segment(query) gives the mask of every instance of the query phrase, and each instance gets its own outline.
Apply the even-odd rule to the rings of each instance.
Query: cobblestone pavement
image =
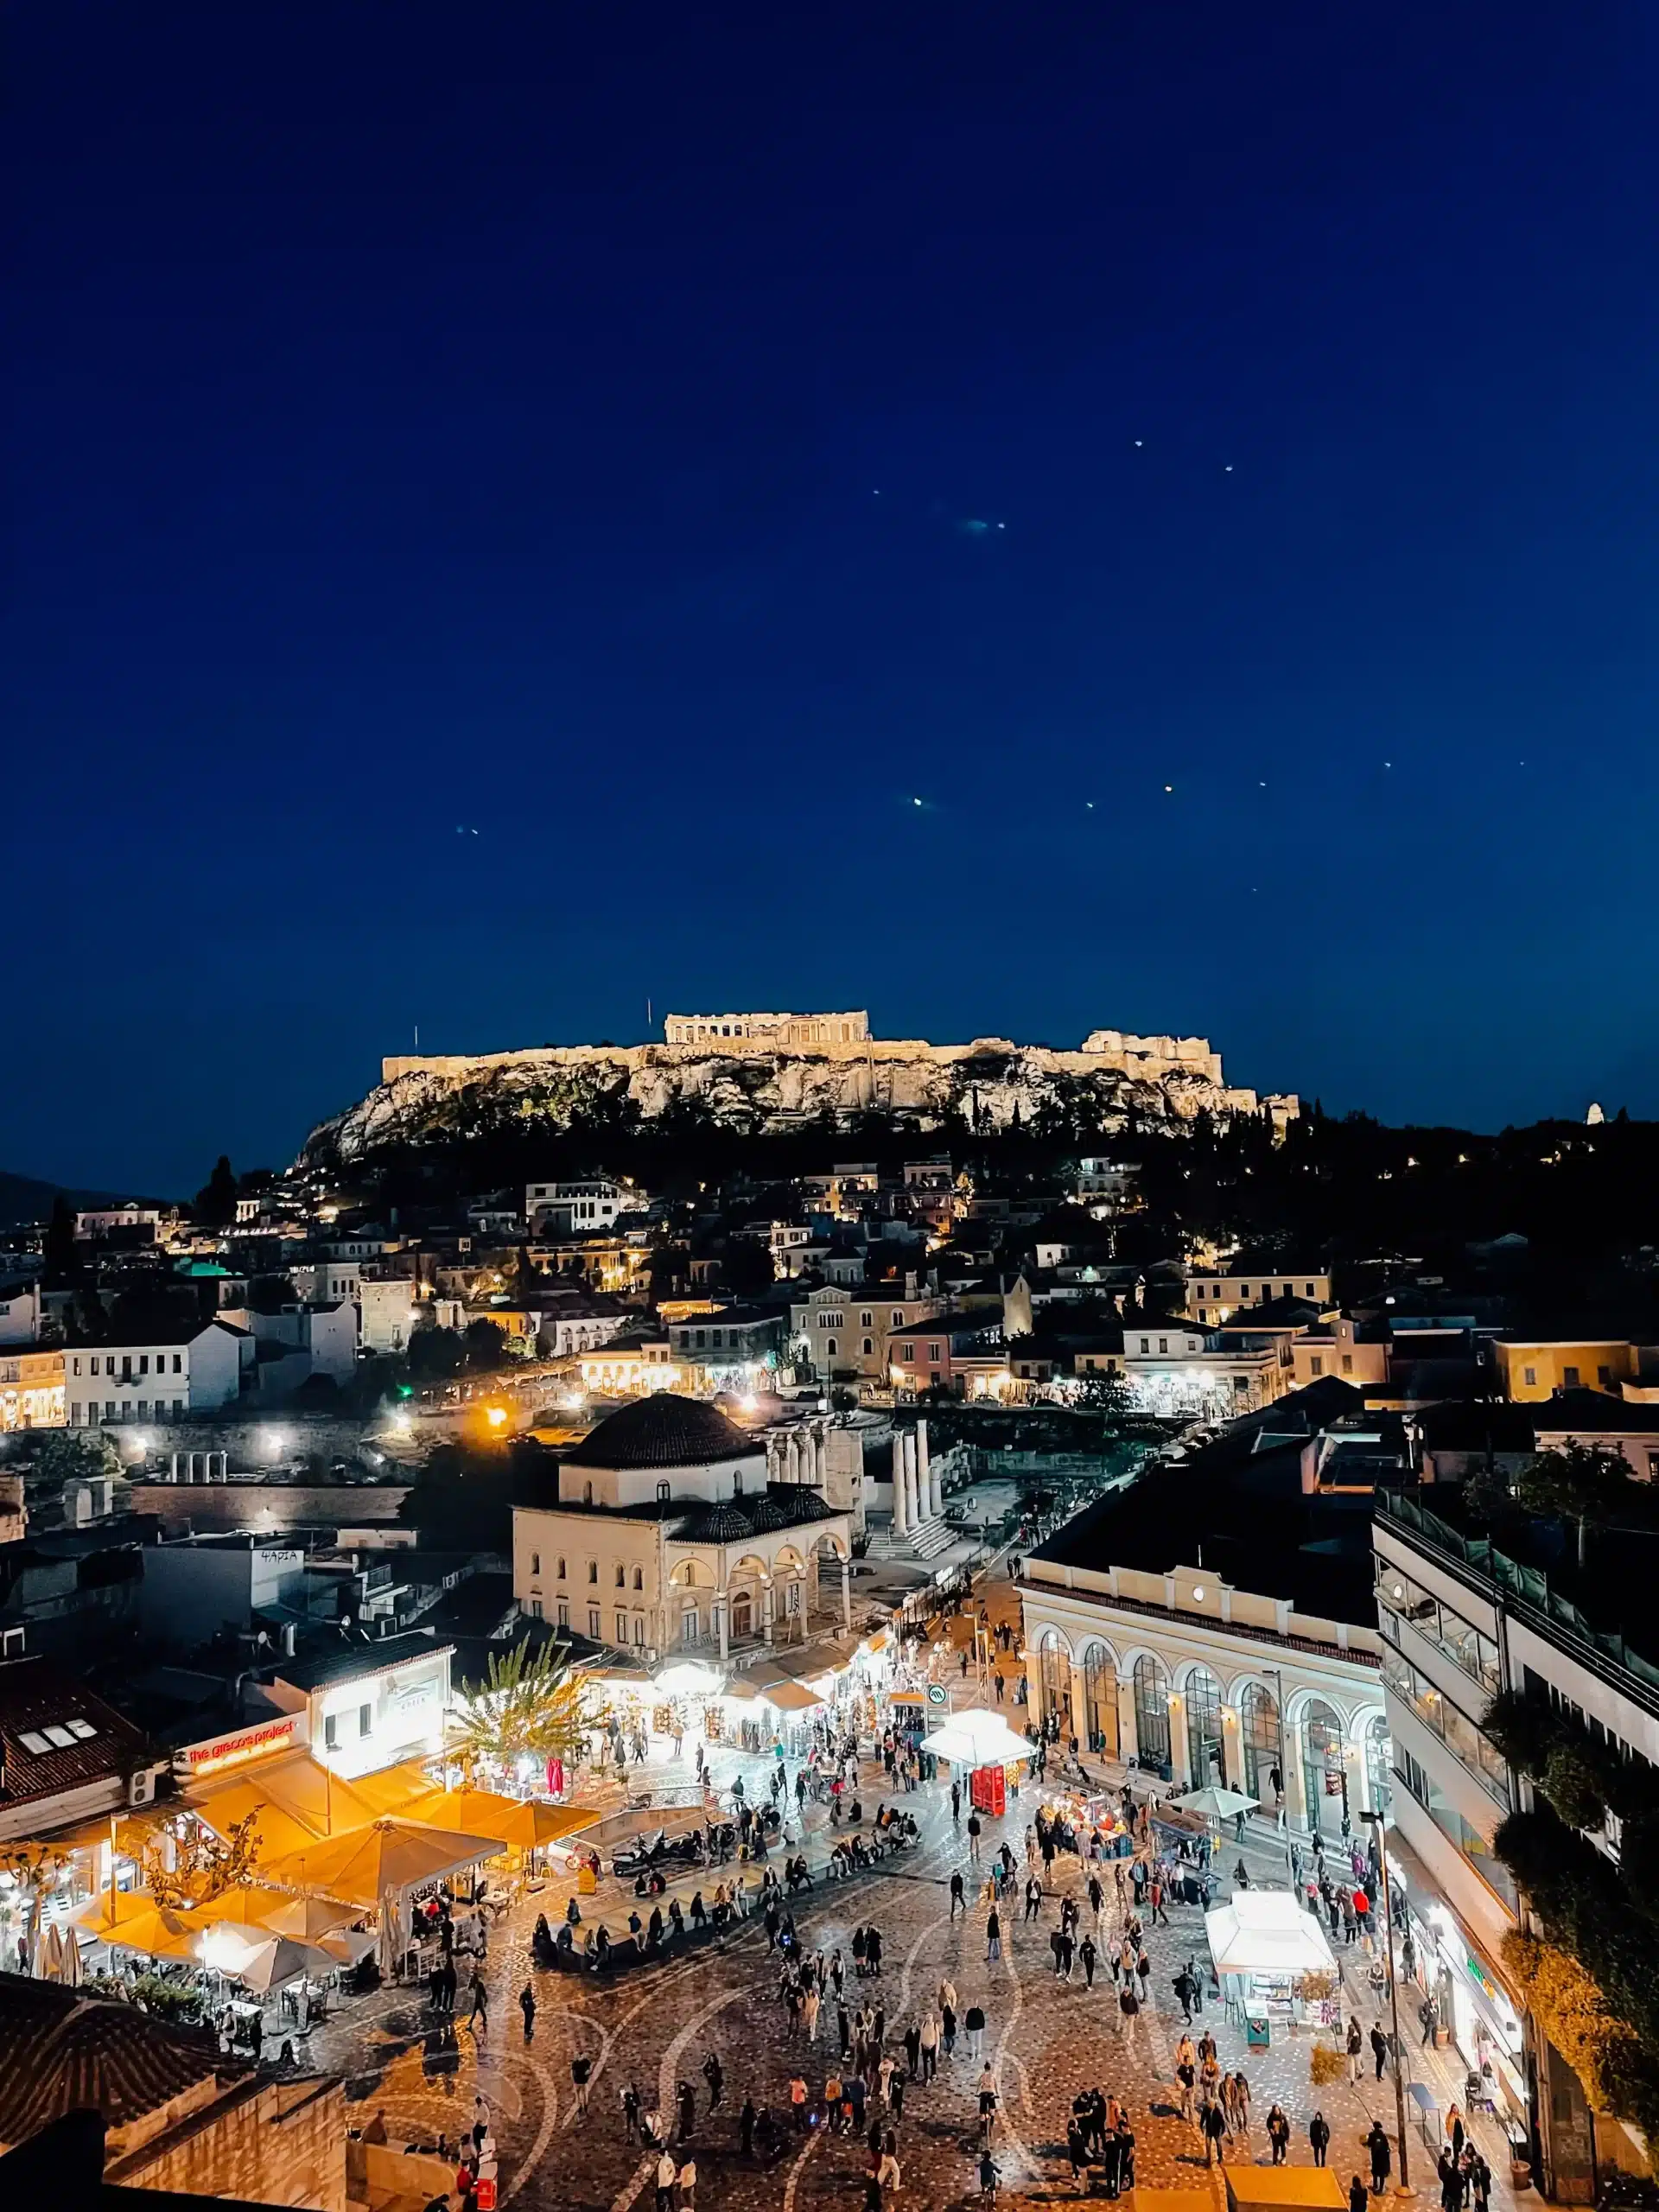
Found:
[[[629,2083],[669,2115],[681,2080],[696,2088],[699,2120],[690,2143],[703,2207],[789,2212],[861,2205],[865,2143],[817,2132],[790,2138],[771,2162],[741,2157],[735,2118],[747,2094],[787,2122],[789,2078],[798,2064],[817,2101],[838,2043],[834,2006],[827,2005],[816,2050],[791,2041],[763,1928],[756,1918],[724,1945],[611,1983],[530,1967],[527,1940],[538,1909],[556,1921],[567,1892],[554,1884],[500,1924],[490,1946],[488,2022],[435,2024],[419,1992],[383,1991],[313,2031],[307,2063],[346,2074],[358,2120],[383,2108],[391,2139],[456,2138],[471,2121],[474,2094],[487,2097],[501,2151],[502,2202],[583,2212],[652,2212],[651,2164],[626,2138],[619,2101]],[[1211,2188],[1195,2127],[1178,2117],[1171,2050],[1181,2024],[1171,1980],[1186,1957],[1205,1958],[1201,1912],[1174,1907],[1169,1927],[1150,1930],[1151,1999],[1131,2049],[1119,2038],[1114,1985],[1103,1963],[1094,1986],[1056,1981],[1048,1942],[1065,1891],[1080,1891],[1087,1872],[1065,1858],[1039,1922],[1023,1926],[1017,1900],[1004,1907],[1001,1961],[987,1962],[982,1905],[950,1923],[948,1877],[958,1866],[971,1877],[965,1833],[952,1826],[947,1788],[934,1783],[904,1799],[923,1826],[923,1842],[907,1855],[844,1885],[819,1885],[796,1904],[797,1928],[809,1949],[842,1952],[851,1991],[851,1929],[873,1922],[884,1935],[884,1974],[868,1987],[887,2007],[887,2047],[902,2058],[902,2030],[950,1974],[962,2009],[981,2004],[1002,2102],[995,2147],[1005,2196],[1032,2200],[1077,2195],[1065,2155],[1065,2120],[1076,2091],[1096,2085],[1129,2104],[1141,2186]],[[1241,2034],[1211,2005],[1206,2012],[1224,2069],[1243,2067],[1253,2091],[1252,2129],[1229,2156],[1265,2163],[1264,2113],[1275,2098],[1293,2120],[1292,2163],[1311,2163],[1306,2125],[1317,2102],[1332,2126],[1331,2164],[1342,2183],[1362,2166],[1359,2141],[1376,2117],[1395,2134],[1392,2082],[1311,2088],[1306,2036],[1246,2054]],[[976,2098],[979,2071],[963,2039],[932,2084],[909,2086],[898,2129],[904,2208],[948,2208],[976,2197]],[[986,1821],[985,1860],[1005,1837],[1019,1858],[1035,1798],[1029,1787],[1001,1822]],[[1512,2212],[1506,2164],[1496,2129],[1481,2129],[1499,2212]],[[1262,1827],[1244,1847],[1258,1880],[1272,1880],[1280,1862],[1272,1831]],[[630,1904],[608,1879],[583,1910],[619,1928]],[[580,2051],[594,2061],[588,2117],[575,2112],[569,2064]],[[722,2107],[711,2114],[701,2066],[713,2050],[726,2071]],[[1413,2136],[1412,2180],[1431,2202],[1433,2155]],[[1443,2100],[1456,2089],[1434,2055],[1411,2052]],[[516,1998],[528,1982],[538,1998],[534,2034],[526,2041]],[[1377,2007],[1356,1973],[1353,2005],[1368,2030]],[[819,1856],[824,1815],[809,1814],[808,1847]],[[882,1793],[871,1769],[862,1794],[871,1808]],[[1103,1950],[1117,1922],[1109,1903]]]

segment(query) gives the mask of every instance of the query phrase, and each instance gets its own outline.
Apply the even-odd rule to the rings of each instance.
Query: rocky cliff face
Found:
[[[561,1127],[627,1104],[645,1120],[688,1105],[727,1128],[779,1130],[831,1114],[845,1123],[861,1112],[893,1113],[926,1132],[954,1114],[969,1114],[995,1128],[1042,1126],[1053,1115],[1109,1137],[1128,1122],[1188,1123],[1204,1110],[1219,1116],[1259,1109],[1255,1093],[1222,1087],[1201,1067],[1171,1066],[1151,1075],[1101,1063],[1099,1056],[995,1042],[949,1050],[922,1046],[912,1054],[734,1053],[701,1055],[693,1049],[666,1046],[550,1048],[476,1060],[403,1064],[359,1103],[312,1133],[305,1154],[312,1160],[353,1162],[390,1147],[452,1141],[513,1126]],[[1268,1101],[1276,1113],[1294,1112],[1294,1101]]]

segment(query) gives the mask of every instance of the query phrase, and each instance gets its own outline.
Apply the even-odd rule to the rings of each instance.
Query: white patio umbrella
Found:
[[[37,1948],[37,1977],[49,1982],[60,1979],[61,1965],[61,1945],[58,1925],[54,1923],[48,1927]]]
[[[304,1975],[332,1972],[335,1961],[316,1946],[288,1937],[269,1936],[245,1951],[238,1963],[223,1967],[228,1976],[257,1994],[264,1994]]]
[[[73,1928],[67,1926],[63,1929],[59,1979],[66,1986],[73,1987],[80,1986],[84,1975],[79,1940]]]
[[[378,1938],[373,1931],[348,1927],[327,1933],[315,1939],[317,1947],[338,1965],[354,1967],[365,1957],[378,1950]]]
[[[1261,1800],[1224,1786],[1211,1784],[1185,1793],[1172,1801],[1178,1808],[1202,1815],[1218,1822],[1234,1817],[1240,1812],[1256,1808]]]
[[[973,1767],[1007,1764],[1031,1758],[1033,1747],[1027,1739],[1013,1730],[999,1713],[982,1708],[971,1708],[954,1714],[939,1728],[924,1738],[924,1750],[949,1763]]]

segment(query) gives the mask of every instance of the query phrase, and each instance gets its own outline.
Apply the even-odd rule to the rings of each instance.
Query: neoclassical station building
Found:
[[[1223,1479],[1162,1470],[1097,1503],[1023,1561],[1020,1587],[1031,1706],[1100,1758],[1134,1762],[1183,1790],[1219,1782],[1272,1803],[1271,1769],[1280,1767],[1291,1827],[1338,1835],[1345,1813],[1357,1830],[1362,1812],[1386,1808],[1391,1761],[1367,1546],[1332,1544],[1312,1519],[1294,1466],[1270,1452]]]
[[[826,1497],[822,1454],[804,1448],[772,1458],[789,1479],[771,1479],[765,1437],[746,1434],[711,1404],[663,1392],[632,1402],[601,1421],[557,1469],[556,1497],[514,1510],[514,1593],[522,1612],[649,1658],[682,1652],[729,1657],[738,1647],[791,1643],[850,1625],[851,1514]],[[828,1610],[820,1598],[822,1563],[839,1564],[839,1602]]]

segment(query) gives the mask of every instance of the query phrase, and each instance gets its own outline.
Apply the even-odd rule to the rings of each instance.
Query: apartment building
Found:
[[[1524,1903],[1493,1841],[1506,1815],[1533,1805],[1532,1784],[1511,1768],[1482,1726],[1492,1699],[1504,1691],[1545,1701],[1624,1758],[1659,1765],[1659,1637],[1637,1649],[1612,1622],[1643,1618],[1643,1568],[1604,1551],[1596,1582],[1563,1568],[1541,1524],[1517,1517],[1495,1542],[1489,1522],[1469,1510],[1460,1487],[1436,1484],[1425,1503],[1407,1495],[1377,1492],[1373,1532],[1389,1731],[1395,1751],[1389,1860],[1405,1934],[1395,1961],[1421,1993],[1435,1998],[1440,2024],[1467,2065],[1494,2085],[1500,2110],[1516,2133],[1538,2138],[1548,2193],[1559,2202],[1590,2202],[1599,2169],[1637,2156],[1618,2120],[1589,2108],[1579,2078],[1526,2008],[1524,1993],[1504,1956],[1504,1937],[1524,1924]],[[1618,1836],[1597,1834],[1590,1840],[1616,1858]]]

